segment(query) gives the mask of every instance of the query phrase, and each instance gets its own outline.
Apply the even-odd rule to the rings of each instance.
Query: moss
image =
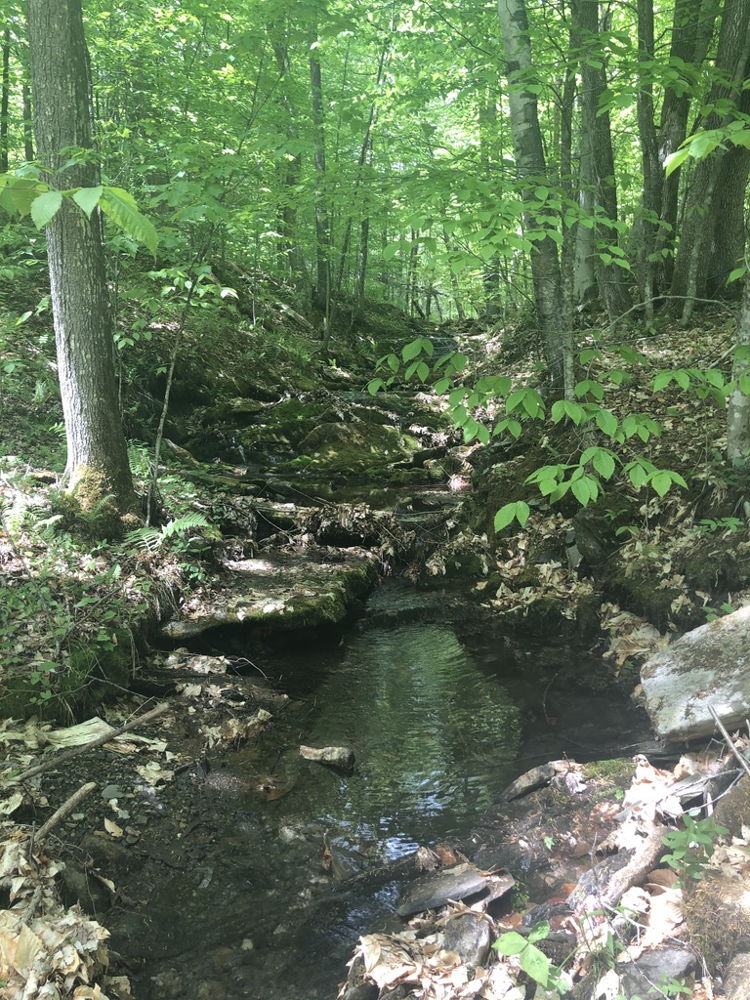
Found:
[[[588,779],[601,779],[614,782],[618,782],[625,778],[630,783],[634,770],[634,766],[631,758],[613,758],[584,764],[584,776]]]
[[[84,716],[102,702],[120,696],[129,684],[133,665],[131,634],[123,630],[115,630],[110,644],[74,643],[64,655],[64,668],[57,674],[41,674],[31,671],[6,679],[4,689],[0,694],[0,715],[7,717],[25,718],[36,715],[43,719],[64,722]]]
[[[709,868],[700,881],[684,888],[682,909],[690,932],[692,944],[700,950],[712,971],[724,971],[735,954],[750,951],[750,909],[746,900],[747,892],[744,880]]]

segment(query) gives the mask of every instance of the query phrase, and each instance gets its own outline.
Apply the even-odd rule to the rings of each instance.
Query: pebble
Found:
[[[101,794],[101,798],[105,801],[122,797],[123,793],[123,789],[119,786],[111,783],[103,788]]]

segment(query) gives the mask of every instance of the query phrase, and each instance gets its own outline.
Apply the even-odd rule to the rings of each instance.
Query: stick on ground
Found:
[[[149,723],[164,712],[169,707],[167,703],[163,703],[150,711],[134,719],[117,729],[86,744],[81,745],[51,756],[40,764],[34,766],[14,776],[10,776],[6,779],[10,784],[26,780],[38,774],[55,769],[66,762],[110,741],[115,738],[143,724]]]

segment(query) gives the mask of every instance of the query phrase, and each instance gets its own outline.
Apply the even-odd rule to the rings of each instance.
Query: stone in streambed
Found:
[[[420,877],[407,889],[396,911],[399,916],[406,917],[418,912],[441,907],[450,900],[459,900],[476,894],[486,889],[489,880],[478,869],[469,863],[463,863],[436,873]]]
[[[351,748],[336,746],[317,748],[301,745],[299,749],[299,755],[305,759],[325,765],[347,774],[351,774],[354,770],[355,756]]]

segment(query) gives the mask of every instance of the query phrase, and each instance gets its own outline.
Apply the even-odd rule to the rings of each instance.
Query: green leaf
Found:
[[[539,949],[533,945],[528,945],[526,949],[520,953],[520,963],[522,968],[527,974],[544,988],[548,987],[551,962],[547,956]]]
[[[652,476],[650,481],[651,485],[657,494],[662,497],[668,492],[672,484],[672,478],[669,472],[665,470],[663,470],[656,473]]]
[[[616,417],[610,410],[604,409],[600,409],[595,414],[595,421],[600,430],[611,438],[616,433],[618,426],[618,422]]]
[[[534,925],[530,931],[527,939],[529,944],[535,944],[537,941],[545,939],[549,936],[551,928],[548,921],[542,921],[539,923]]]
[[[402,357],[404,362],[407,362],[417,357],[422,351],[422,338],[418,338],[403,347],[402,352]]]
[[[596,498],[598,491],[598,487],[595,480],[588,476],[584,476],[570,483],[571,491],[582,506],[587,506],[590,501]]]
[[[49,223],[61,207],[63,196],[62,192],[58,191],[48,191],[34,198],[31,204],[30,209],[32,219],[37,229],[41,230]]]
[[[371,379],[367,384],[367,391],[373,396],[377,394],[379,390],[385,387],[385,384],[383,380],[379,378]]]
[[[101,208],[105,215],[116,225],[135,240],[147,247],[155,257],[158,244],[158,237],[155,227],[138,209],[134,199],[128,192],[120,188],[105,186],[99,202]]]
[[[527,503],[523,501],[515,501],[517,502],[505,504],[501,509],[496,512],[494,519],[494,528],[496,532],[500,531],[516,519],[521,527],[525,526],[530,514],[530,509]],[[509,932],[509,935],[504,935],[497,941],[495,947],[504,938],[508,938],[512,935],[518,937],[522,937],[514,932]],[[503,951],[504,954],[517,954],[517,951]],[[520,938],[524,945],[526,944],[525,939]]]
[[[603,449],[599,449],[593,459],[593,465],[598,474],[605,480],[610,479],[615,470],[615,460],[611,453]]]
[[[668,177],[684,163],[690,155],[690,147],[684,147],[671,154],[665,159],[664,166],[666,178]]]
[[[398,358],[395,354],[391,354],[387,356],[386,361],[387,365],[394,374],[397,373],[400,367],[400,363]]]
[[[492,947],[501,954],[510,956],[520,954],[528,945],[526,938],[514,931],[510,931],[503,934],[495,941]],[[507,507],[512,507],[516,505],[508,503],[502,510],[504,511]],[[496,520],[498,516],[503,511],[499,511]]]
[[[98,205],[104,188],[100,185],[95,187],[83,188],[78,189],[73,195],[73,200],[83,211],[90,218],[94,208]]]
[[[437,381],[433,386],[433,391],[437,394],[442,396],[451,384],[451,380],[448,376]]]

